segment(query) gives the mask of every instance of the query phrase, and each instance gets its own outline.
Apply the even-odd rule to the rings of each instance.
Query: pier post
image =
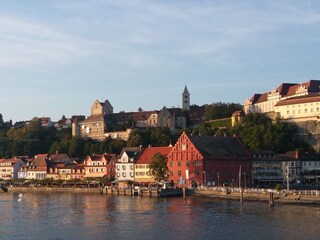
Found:
[[[274,206],[274,199],[273,192],[270,192],[269,195],[269,204],[270,206]]]
[[[183,187],[183,198],[186,198],[186,189],[187,188]]]
[[[243,190],[244,189],[240,188],[240,203],[243,204]]]

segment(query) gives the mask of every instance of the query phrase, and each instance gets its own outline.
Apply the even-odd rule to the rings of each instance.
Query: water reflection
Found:
[[[110,196],[94,194],[66,193],[26,193],[21,196],[17,193],[0,194],[0,239],[112,239],[176,239],[271,239],[319,239],[317,230],[320,225],[317,220],[320,214],[320,207],[308,207],[277,205],[273,208],[269,207],[267,203],[246,202],[242,205],[237,201],[228,201],[213,199],[194,198],[190,197],[186,199],[180,198],[160,199],[119,196]]]

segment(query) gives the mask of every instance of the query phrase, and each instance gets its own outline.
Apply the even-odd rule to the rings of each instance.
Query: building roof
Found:
[[[319,93],[320,91],[320,80],[310,80],[308,81],[300,84],[294,83],[283,83],[279,86],[277,87],[275,91],[283,98],[284,97],[289,97],[293,96],[298,93],[297,92],[299,88],[304,87],[310,95],[310,93]],[[267,101],[268,97],[268,95],[272,92],[265,92],[267,93],[259,94],[254,94],[250,100],[252,104],[254,104]]]
[[[300,104],[314,102],[319,102],[320,100],[320,94],[318,93],[315,94],[302,96],[289,98],[284,100],[279,101],[275,106],[284,106],[289,105]]]
[[[143,151],[142,152],[136,161],[136,164],[150,164],[151,162],[152,157],[157,153],[159,153],[162,155],[167,156],[172,149],[174,147],[150,147],[143,149]]]
[[[61,162],[63,163],[70,162],[70,160],[68,156],[66,155],[68,154],[52,154],[51,156],[50,154],[49,160],[53,162],[58,163],[58,162],[61,163]]]
[[[189,138],[194,145],[199,151],[206,159],[227,158],[252,158],[248,151],[244,148],[237,138],[233,137],[226,137],[204,136],[189,136]]]
[[[0,159],[0,163],[11,163],[11,165],[13,165],[20,161],[21,160],[23,159],[17,158],[13,158],[11,159]]]
[[[128,155],[129,158],[137,159],[137,158],[141,152],[143,150],[139,147],[130,147],[126,148],[123,148],[119,156],[122,156],[124,152]]]
[[[92,115],[90,116],[86,119],[80,122],[81,123],[95,122],[100,121],[104,121],[104,118],[102,114],[98,114],[96,115]]]
[[[32,164],[36,166],[36,169],[33,170],[43,171],[46,171],[47,169],[47,162],[48,154],[37,154],[34,159],[32,163]]]
[[[175,115],[176,117],[181,116],[185,116],[185,112],[183,112],[181,108],[167,108],[167,109],[170,113],[171,115]]]

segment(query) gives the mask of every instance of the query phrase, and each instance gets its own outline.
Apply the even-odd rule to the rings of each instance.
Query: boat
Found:
[[[156,196],[161,197],[182,197],[183,195],[183,189],[172,185],[172,183],[168,181],[163,181],[165,182],[155,183],[149,184],[149,190],[152,190],[157,189],[158,195]]]
[[[3,191],[4,192],[8,192],[8,188],[6,187],[1,186],[1,188]]]

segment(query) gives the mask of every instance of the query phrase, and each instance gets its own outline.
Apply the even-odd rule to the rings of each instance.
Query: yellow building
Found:
[[[153,176],[149,173],[149,166],[151,162],[152,158],[156,153],[160,153],[160,154],[165,156],[166,157],[170,151],[171,151],[172,147],[149,147],[145,149],[143,149],[143,151],[138,158],[135,164],[135,168],[134,181],[140,183],[154,182],[155,181]]]

